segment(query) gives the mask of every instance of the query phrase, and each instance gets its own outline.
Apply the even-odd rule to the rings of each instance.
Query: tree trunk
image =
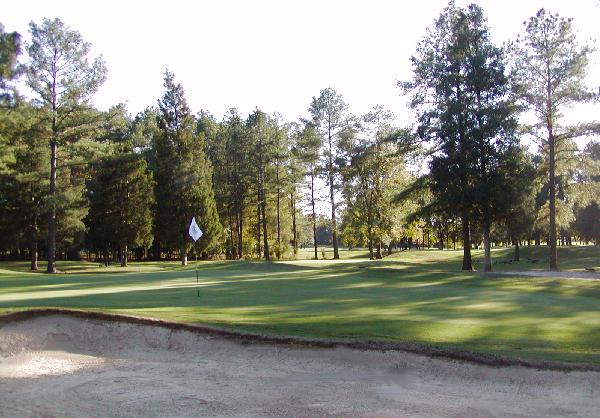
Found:
[[[548,75],[547,85],[548,111],[550,112],[547,118],[548,141],[549,153],[549,213],[550,218],[549,221],[550,226],[549,237],[550,252],[549,257],[549,266],[550,270],[557,270],[557,242],[556,219],[556,180],[555,176],[556,172],[555,149],[555,139],[553,134],[552,113],[552,109],[550,99],[552,92],[551,80]]]
[[[261,191],[260,182],[260,174],[259,177],[259,186],[257,192],[257,213],[258,217],[257,222],[257,234],[258,236],[257,240],[258,254],[259,260],[260,260],[262,256],[261,237],[261,194],[260,189]]]
[[[240,260],[243,256],[243,211],[244,210],[240,209],[240,213],[238,215],[238,257]]]
[[[381,244],[381,242],[378,242],[377,245],[377,249],[376,258],[378,259],[382,259]]]
[[[519,242],[518,240],[514,240],[514,243],[515,249],[513,261],[517,262],[520,261],[520,257]]]
[[[470,223],[469,215],[467,211],[463,211],[462,218],[462,224],[463,246],[463,257],[462,270],[467,271],[473,271],[471,252],[470,229]]]
[[[339,259],[339,252],[337,238],[337,226],[335,214],[334,186],[333,185],[333,177],[331,177],[330,182],[330,197],[332,209],[332,240],[334,253],[333,258],[335,259]]]
[[[490,234],[490,225],[484,225],[483,230],[484,253],[484,271],[488,272],[492,271],[491,247]]]
[[[264,177],[262,182],[262,188],[261,197],[262,195],[261,204],[262,218],[263,240],[263,246],[264,256],[265,260],[270,260],[270,256],[269,249],[267,233],[266,207],[266,199],[264,185]]]
[[[297,255],[298,251],[297,236],[296,213],[295,200],[293,191],[292,193],[291,191],[290,197],[291,201],[292,215],[292,221],[293,243],[293,249],[294,255]]]
[[[456,245],[458,232],[457,227],[457,223],[455,220],[454,224],[454,228],[452,236],[453,246],[453,250],[456,250]]]
[[[335,212],[334,182],[332,146],[332,141],[331,130],[329,130],[329,135],[328,139],[329,145],[329,159],[328,163],[329,167],[329,174],[328,172],[330,191],[330,198],[332,218],[332,238],[333,248],[334,252],[333,259],[339,259],[339,252],[337,238],[337,226]]]
[[[32,222],[30,238],[30,259],[31,263],[30,270],[34,271],[38,271],[38,220],[37,213],[34,213]]]
[[[161,246],[159,242],[155,239],[153,242],[153,254],[154,258],[156,261],[160,261],[161,259]]]
[[[38,253],[37,238],[34,238],[31,243],[30,253],[31,259],[31,265],[30,269],[33,271],[37,271],[38,269]]]
[[[54,138],[50,143],[51,149],[50,185],[49,197],[50,203],[48,223],[48,235],[47,256],[48,260],[47,269],[47,273],[56,273],[55,263],[56,241],[56,204],[54,199],[56,192],[57,164],[57,143]],[[53,121],[53,131],[54,129],[55,121]]]
[[[229,259],[236,259],[238,250],[237,252],[236,244],[234,244],[234,231],[233,216],[231,212],[231,210],[229,210],[229,244],[226,253],[226,257]]]
[[[276,207],[277,217],[277,249],[278,253],[277,257],[279,258],[282,255],[280,254],[281,248],[281,244],[280,221],[280,192],[281,194],[279,179],[279,164],[277,161],[276,170],[277,195]]]
[[[314,251],[314,259],[317,260],[318,258],[317,231],[316,233],[316,214],[315,209],[314,186],[314,169],[311,173],[311,199],[312,211],[313,229]]]
[[[182,241],[180,247],[180,254],[181,264],[182,266],[186,266],[188,265],[187,254],[185,243],[185,234],[184,232],[182,239]]]
[[[127,267],[128,263],[128,248],[127,244],[124,244],[121,248],[121,267]]]
[[[369,255],[369,259],[372,260],[374,259],[374,247],[373,236],[371,218],[368,211],[367,212],[367,229],[368,239]]]

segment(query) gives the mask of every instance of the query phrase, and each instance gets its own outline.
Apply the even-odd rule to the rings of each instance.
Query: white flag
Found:
[[[203,234],[203,233],[197,224],[195,220],[195,217],[193,217],[189,227],[189,235],[194,239],[192,240],[197,241]]]

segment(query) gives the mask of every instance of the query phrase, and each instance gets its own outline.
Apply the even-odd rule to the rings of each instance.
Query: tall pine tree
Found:
[[[155,235],[162,245],[179,249],[182,266],[187,264],[187,255],[192,245],[187,231],[193,216],[204,233],[195,246],[195,251],[207,256],[214,252],[220,243],[222,232],[212,186],[212,168],[205,154],[203,140],[195,132],[195,122],[185,99],[183,87],[175,82],[173,74],[166,70],[164,80],[165,91],[158,103],[157,123],[158,133],[153,142],[156,165],[155,170],[157,210],[155,222]]]
[[[316,127],[320,135],[322,143],[323,168],[323,172],[329,187],[329,194],[331,209],[331,219],[332,239],[334,254],[334,259],[339,259],[339,253],[337,236],[336,203],[336,190],[338,189],[339,175],[339,167],[337,162],[339,150],[338,146],[339,136],[347,124],[346,115],[347,106],[340,93],[332,88],[326,88],[320,92],[319,97],[313,97],[309,110],[312,117],[314,126]]]
[[[561,123],[564,110],[580,103],[597,99],[598,95],[588,89],[585,85],[588,63],[592,48],[586,45],[578,45],[572,24],[572,19],[566,19],[541,9],[525,23],[523,36],[513,45],[514,77],[518,86],[518,94],[523,102],[536,116],[537,122],[530,126],[530,131],[537,140],[547,166],[549,242],[549,267],[553,270],[558,269],[557,250],[557,197],[558,174],[561,170],[560,165],[572,158],[572,139],[600,131],[600,125],[588,122],[566,125]]]
[[[28,70],[27,84],[36,93],[39,103],[47,115],[45,122],[49,128],[48,142],[50,149],[49,206],[48,217],[48,273],[54,273],[56,269],[54,264],[57,236],[57,213],[61,204],[59,190],[57,186],[58,178],[69,178],[68,174],[58,175],[58,150],[60,146],[77,141],[86,135],[90,127],[98,121],[89,110],[91,99],[106,78],[106,68],[101,56],[90,62],[91,44],[85,42],[78,32],[67,27],[58,19],[44,19],[40,25],[30,22],[30,29],[32,40],[27,49],[30,59]],[[70,196],[63,195],[68,201],[73,202]]]

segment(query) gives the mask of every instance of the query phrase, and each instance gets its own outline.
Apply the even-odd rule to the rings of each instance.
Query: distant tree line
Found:
[[[484,270],[492,270],[491,248],[494,243],[514,244],[516,260],[520,245],[548,243],[550,268],[557,268],[556,246],[577,240],[600,244],[600,143],[591,141],[584,150],[577,150],[575,138],[599,133],[599,124],[587,121],[566,126],[562,111],[576,103],[597,101],[599,96],[584,85],[591,47],[577,45],[571,21],[541,10],[525,24],[524,31],[515,41],[501,48],[493,44],[482,9],[474,4],[461,9],[451,1],[416,47],[412,80],[399,83],[416,117],[415,126],[397,127],[392,112],[378,105],[364,115],[352,115],[340,92],[328,87],[308,101],[306,115],[297,121],[284,121],[280,114],[268,114],[259,109],[243,116],[233,107],[220,121],[205,110],[193,115],[186,101],[184,89],[169,70],[164,73],[164,92],[155,105],[132,117],[122,104],[101,112],[90,101],[108,76],[103,56],[93,56],[90,44],[58,19],[30,23],[31,40],[24,48],[20,34],[0,31],[0,257],[29,259],[34,270],[38,269],[38,254],[48,261],[47,272],[56,272],[55,260],[87,256],[106,262],[117,260],[125,267],[130,259],[179,259],[185,266],[188,256],[266,259],[294,258],[300,248],[310,247],[315,259],[320,258],[318,245],[332,245],[334,258],[340,258],[340,247],[368,247],[370,259],[381,258],[394,248],[429,247],[463,247],[463,269],[472,270],[471,248],[482,243],[485,255]],[[204,233],[195,244],[186,233],[193,216]],[[538,142],[538,153],[532,153],[521,144],[526,136]],[[15,87],[20,78],[34,94],[24,98]],[[526,111],[538,119],[528,126],[519,121]],[[20,62],[22,48],[27,49],[28,61]]]

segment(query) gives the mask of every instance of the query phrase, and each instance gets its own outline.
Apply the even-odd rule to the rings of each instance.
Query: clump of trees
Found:
[[[177,258],[185,265],[190,254],[211,257],[274,259],[295,257],[301,247],[310,247],[315,260],[324,256],[318,246],[333,246],[333,258],[340,258],[340,247],[368,247],[370,259],[381,258],[396,248],[463,248],[463,270],[473,270],[472,247],[484,244],[484,271],[492,270],[491,246],[496,242],[515,245],[514,260],[519,260],[519,245],[548,243],[550,268],[557,268],[556,245],[571,243],[573,237],[599,244],[600,146],[592,140],[583,151],[577,150],[574,139],[600,132],[598,122],[564,123],[563,110],[578,103],[597,100],[599,96],[584,85],[591,47],[577,45],[571,21],[541,10],[525,24],[523,34],[504,48],[493,44],[483,11],[477,4],[461,8],[450,2],[417,46],[412,62],[413,78],[400,84],[417,119],[414,127],[397,127],[392,112],[378,105],[364,115],[353,115],[340,92],[327,87],[311,98],[305,116],[294,122],[258,109],[245,116],[233,108],[220,120],[204,110],[194,115],[186,102],[184,88],[168,70],[164,75],[164,94],[139,115],[130,115],[123,104],[101,112],[90,103],[107,76],[107,66],[78,32],[57,19],[31,23],[27,62],[21,62],[22,36],[0,29],[0,257],[30,258],[32,271],[38,268],[38,254],[48,261],[48,272],[56,271],[55,260],[85,256],[108,262],[111,258],[126,266],[129,259]],[[187,227],[194,216],[204,234],[195,244],[187,235]],[[14,86],[21,76],[33,93],[31,98],[22,97]],[[534,154],[521,145],[527,135],[537,140],[538,150]],[[521,123],[528,111],[538,119],[530,125]]]
[[[550,269],[556,269],[557,221],[557,175],[562,161],[574,159],[574,137],[598,132],[598,123],[582,123],[570,126],[560,126],[561,110],[575,103],[596,99],[597,95],[587,91],[583,83],[590,47],[577,47],[570,20],[551,15],[542,9],[526,23],[524,37],[512,45],[508,52],[492,44],[482,9],[474,3],[462,9],[451,1],[417,47],[417,53],[412,58],[414,73],[412,81],[400,83],[401,88],[411,96],[411,106],[417,113],[419,139],[428,145],[432,155],[426,182],[420,181],[413,186],[411,192],[426,185],[431,192],[431,202],[422,211],[423,217],[461,218],[463,249],[463,270],[473,269],[470,249],[474,227],[481,231],[485,253],[484,270],[491,271],[491,234],[493,225],[505,224],[510,240],[517,243],[532,220],[526,217],[532,212],[531,197],[535,179],[525,151],[520,148],[520,136],[524,130],[538,139],[540,147],[540,175],[547,175],[544,190],[548,196],[538,209],[537,224],[546,226]],[[538,117],[539,123],[518,129],[518,114],[532,111]],[[566,203],[567,175],[564,175],[561,201]],[[563,209],[564,228],[572,222]],[[413,195],[407,192],[402,198]]]

